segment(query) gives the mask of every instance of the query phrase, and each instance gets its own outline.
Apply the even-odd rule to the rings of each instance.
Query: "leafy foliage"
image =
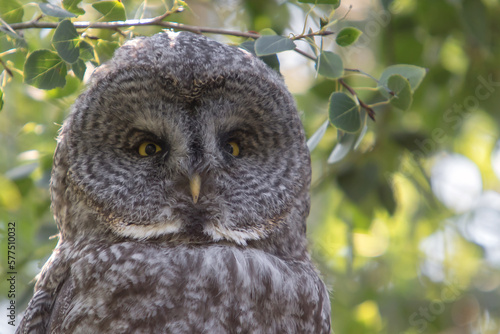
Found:
[[[333,327],[336,333],[498,333],[500,321],[500,277],[498,260],[498,195],[500,189],[497,140],[500,136],[500,75],[497,61],[500,57],[498,2],[486,0],[434,1],[381,0],[374,8],[357,1],[351,11],[337,0],[299,1],[247,0],[222,6],[199,0],[187,1],[190,7],[181,13],[183,2],[155,0],[99,1],[64,0],[58,1],[0,0],[0,65],[0,136],[4,150],[0,150],[0,239],[4,248],[6,222],[17,221],[18,310],[22,309],[31,296],[33,278],[57,242],[49,237],[57,233],[49,208],[48,182],[58,128],[84,84],[85,74],[111,57],[114,51],[128,39],[138,35],[151,35],[162,29],[186,24],[196,28],[233,27],[228,35],[216,33],[210,36],[246,48],[283,74],[301,110],[312,156],[313,177],[311,214],[308,227],[313,255],[327,281],[333,288]],[[439,166],[452,153],[469,160],[476,172],[440,172]],[[471,197],[469,208],[459,210],[439,187],[443,182],[461,200]],[[160,19],[147,25],[124,25],[108,29],[104,25],[131,19],[151,20]],[[0,288],[5,292],[5,255],[0,254]],[[17,28],[21,21],[50,25],[50,29]],[[479,175],[479,190],[470,187],[475,175]],[[457,188],[452,182],[469,182],[468,188]],[[85,20],[94,26],[81,26]]]
[[[355,43],[362,33],[359,29],[352,27],[348,27],[343,29],[338,33],[338,34],[336,38],[336,43],[340,46],[345,47]]]

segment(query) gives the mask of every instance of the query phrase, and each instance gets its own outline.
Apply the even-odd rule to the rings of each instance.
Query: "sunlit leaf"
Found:
[[[8,23],[12,23],[21,22],[23,18],[24,12],[23,6],[16,0],[4,0],[0,2],[0,16],[4,21]]]
[[[275,35],[269,35],[265,36],[262,36],[256,40],[255,45],[255,51],[257,56],[261,56],[270,55],[289,50],[293,50],[296,46],[293,41],[286,37]]]
[[[63,0],[62,2],[63,8],[77,15],[81,15],[85,14],[85,12],[82,8],[78,7],[78,3],[79,4],[83,1],[81,0]]]
[[[345,47],[350,45],[357,41],[357,40],[362,33],[359,29],[352,27],[348,27],[343,29],[338,33],[338,34],[336,38],[336,43],[340,46]]]
[[[390,76],[394,74],[398,74],[402,76],[408,80],[410,84],[412,92],[420,85],[427,72],[426,69],[418,66],[412,65],[401,65],[393,65],[386,68],[382,74],[379,81],[386,86]],[[387,98],[389,98],[389,93],[381,89],[381,93]]]
[[[277,34],[273,29],[269,28],[265,28],[261,30],[260,29],[259,34],[262,36],[268,36],[277,35]]]
[[[104,40],[99,40],[99,41],[96,46],[96,50],[99,56],[99,59],[101,63],[106,60],[111,58],[113,55],[115,50],[120,46],[117,42],[113,42]]]
[[[75,17],[78,16],[60,7],[47,3],[40,3],[38,4],[41,10],[45,15],[54,17],[63,18]]]
[[[25,83],[29,84],[42,89],[51,89],[64,86],[66,82],[65,77],[67,72],[65,63],[56,52],[48,50],[37,50],[30,54],[27,59],[24,66],[24,79]]]
[[[410,84],[408,80],[402,76],[398,74],[394,74],[389,77],[387,85],[389,89],[395,93],[395,96],[391,98],[390,103],[394,106],[402,110],[407,110],[411,105],[413,99]]]
[[[79,35],[76,29],[71,21],[67,20],[62,20],[59,24],[55,31],[54,35],[52,39],[52,43],[54,47],[60,56],[63,60],[69,63],[73,63],[77,61],[80,53],[79,42]]]
[[[123,3],[116,1],[102,1],[98,2],[92,3],[92,7],[98,11],[104,16],[100,19],[103,21],[122,21],[126,20],[126,14],[125,9]]]
[[[360,107],[351,97],[346,94],[342,92],[335,92],[330,96],[329,107],[329,118],[331,123],[339,129],[348,132],[357,132],[360,128],[361,124],[360,119]]]
[[[324,76],[332,79],[336,79],[342,76],[344,71],[343,68],[343,63],[341,57],[335,53],[329,51],[325,51],[320,54],[319,61],[316,65],[318,69],[318,73]]]
[[[309,151],[313,151],[325,134],[329,124],[329,120],[326,120],[316,131],[309,139],[307,142],[307,144]]]

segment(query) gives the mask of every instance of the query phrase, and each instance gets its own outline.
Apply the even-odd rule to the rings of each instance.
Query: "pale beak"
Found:
[[[192,175],[189,180],[190,182],[190,188],[194,204],[196,204],[198,200],[201,186],[201,180],[200,175],[196,173],[197,174]]]

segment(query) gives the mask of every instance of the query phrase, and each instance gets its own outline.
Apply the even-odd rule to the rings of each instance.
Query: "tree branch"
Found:
[[[193,32],[198,34],[205,33],[210,33],[251,38],[256,39],[260,37],[260,34],[252,32],[245,32],[206,27],[193,26],[175,22],[168,22],[162,21],[165,15],[149,19],[135,19],[123,21],[101,22],[79,21],[72,22],[76,29],[86,29],[90,28],[99,29],[113,29],[142,26],[157,26],[174,29]],[[58,22],[40,22],[35,20],[26,22],[16,23],[11,24],[7,27],[13,30],[32,29],[54,29],[58,27]]]
[[[183,24],[175,22],[162,21],[171,14],[183,11],[182,6],[172,11],[168,11],[161,15],[153,18],[145,19],[134,19],[122,21],[102,22],[78,21],[72,22],[76,29],[105,29],[116,30],[120,28],[147,26],[159,26],[165,28],[187,31],[199,34],[206,33],[210,33],[224,35],[228,35],[256,39],[261,36],[259,33],[250,31],[246,32],[216,28],[204,27]],[[0,29],[7,29],[13,32],[17,30],[28,29],[54,29],[58,27],[59,22],[40,22],[40,16],[36,19],[31,21],[9,24],[0,21],[6,27],[0,27]],[[316,36],[327,36],[333,34],[332,31],[321,30],[316,32],[294,36],[289,39],[296,40]],[[298,52],[309,58],[314,60],[315,58],[299,50]]]

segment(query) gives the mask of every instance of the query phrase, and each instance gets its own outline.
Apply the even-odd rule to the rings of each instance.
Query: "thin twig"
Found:
[[[370,74],[358,69],[345,68],[344,70],[346,71],[358,73],[367,77],[373,80],[379,85],[385,89],[391,96],[395,96],[395,93],[385,85],[383,84],[377,79],[371,75]]]
[[[361,106],[362,107],[366,110],[369,117],[374,121],[375,121],[375,113],[373,109],[368,105],[363,102],[358,96],[352,87],[351,87],[342,79],[338,79],[338,82],[352,94],[352,95],[356,97],[356,98],[359,102]]]
[[[390,100],[385,100],[387,101],[383,101],[371,104],[370,106],[373,108],[381,106],[388,105],[390,104]]]
[[[311,60],[316,61],[316,57],[309,55],[308,53],[297,48],[295,48],[294,51],[298,53]]]
[[[0,58],[0,63],[3,67],[4,69],[10,77],[13,77],[14,76],[12,71],[11,70],[3,60],[4,59]]]
[[[305,34],[305,33],[291,37],[290,39],[293,40],[303,39],[304,38],[318,36],[326,36],[334,34],[334,32],[325,30],[318,30],[320,31]]]

